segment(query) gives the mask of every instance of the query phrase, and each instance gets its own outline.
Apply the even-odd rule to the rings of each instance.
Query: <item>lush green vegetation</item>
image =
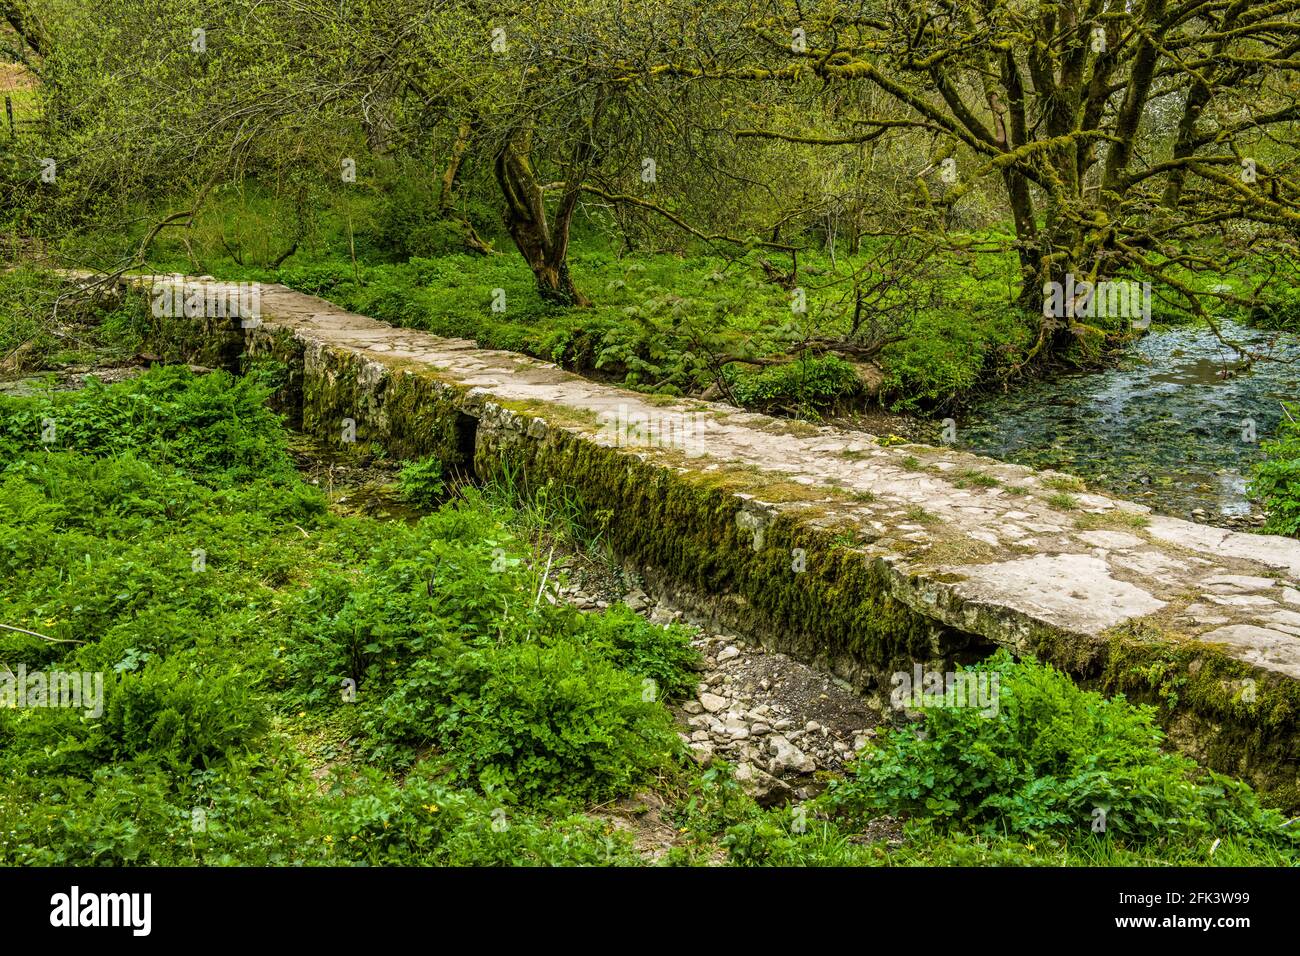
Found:
[[[981,833],[1025,836],[1078,830],[1081,821],[1104,821],[1104,831],[1141,843],[1178,841],[1208,835],[1262,840],[1263,845],[1286,846],[1292,843],[1281,830],[1286,817],[1262,810],[1247,787],[1215,773],[1200,773],[1191,759],[1159,750],[1162,739],[1151,710],[1080,690],[1060,671],[1028,661],[1016,662],[1003,650],[979,668],[998,677],[998,713],[994,719],[972,707],[928,708],[922,734],[910,728],[894,730],[883,743],[866,751],[853,776],[831,794],[831,805],[855,815],[884,813],[926,816],[945,828],[963,824]]]
[[[140,345],[142,306],[139,301],[124,301],[106,309],[102,303],[71,294],[67,284],[47,270],[24,264],[12,269],[0,270],[0,374],[7,375],[28,371],[56,369],[71,364],[109,361],[132,356]]]
[[[427,461],[406,466],[401,483],[437,509],[410,523],[337,516],[323,492],[300,479],[289,461],[283,427],[266,406],[269,381],[162,367],[121,384],[0,400],[0,598],[5,610],[0,655],[5,671],[102,673],[102,708],[0,707],[0,863],[605,865],[645,863],[629,835],[600,813],[601,804],[645,789],[661,792],[678,835],[663,859],[674,864],[900,865],[958,863],[1282,863],[1296,860],[1295,837],[1243,787],[1164,752],[1148,711],[1083,692],[1048,667],[1000,658],[1001,716],[991,720],[963,710],[926,710],[923,725],[895,729],[864,753],[854,773],[801,810],[758,808],[721,764],[700,772],[685,755],[665,704],[692,691],[697,657],[683,628],[654,626],[624,606],[589,614],[543,598],[543,580],[565,573],[538,550],[534,530],[578,545],[563,502],[537,497],[508,506],[509,488],[448,490]],[[865,835],[881,816],[907,821],[901,845]],[[1092,833],[1092,809],[1108,807],[1106,832]]]
[[[743,817],[728,828],[723,841],[736,863],[772,865],[926,865],[945,864],[1134,865],[1169,859],[1184,863],[1294,864],[1300,853],[1300,838],[1282,814],[1262,808],[1249,788],[1224,776],[1199,770],[1192,760],[1165,752],[1152,710],[1078,689],[1066,676],[1049,667],[1000,652],[979,668],[999,678],[998,714],[992,718],[971,707],[926,708],[921,725],[896,728],[861,752],[853,771],[795,816],[789,811]],[[901,849],[865,846],[853,835],[882,814],[908,820]]]
[[[1300,406],[1288,406],[1276,440],[1264,444],[1267,459],[1256,471],[1252,487],[1253,494],[1261,500],[1268,515],[1267,531],[1300,538]]]
[[[447,244],[410,248],[386,223],[412,174],[404,168],[379,184],[380,197],[334,197],[294,255],[276,269],[255,252],[231,257],[232,236],[255,224],[268,249],[290,244],[284,203],[253,187],[237,198],[217,202],[184,234],[165,232],[153,241],[144,268],[158,272],[207,273],[233,279],[279,282],[390,322],[476,342],[486,347],[520,351],[626,387],[672,395],[716,393],[746,407],[808,417],[877,401],[900,410],[922,411],[946,407],[1011,370],[1032,343],[1032,322],[1005,302],[1015,274],[1014,256],[967,253],[934,256],[925,275],[881,275],[878,307],[891,315],[890,339],[865,359],[805,346],[849,332],[855,324],[854,263],[814,250],[799,257],[806,311],[795,312],[791,290],[769,279],[762,266],[772,254],[756,250],[725,254],[690,240],[663,252],[619,250],[613,222],[595,212],[578,224],[570,257],[571,273],[594,297],[586,308],[552,301],[541,295],[525,262],[504,252],[484,256]],[[78,258],[93,249],[132,248],[144,238],[149,211],[143,209],[134,226],[120,234],[96,231],[69,243]],[[505,243],[499,223],[487,215],[476,217],[476,233]],[[432,217],[431,208],[404,209],[402,220]],[[1070,360],[1083,363],[1097,357],[1080,350]],[[1110,331],[1118,338],[1126,332],[1118,323]]]
[[[694,660],[685,636],[621,614],[583,616],[565,606],[518,599],[539,589],[501,512],[478,497],[459,501],[410,526],[330,517],[323,494],[298,480],[285,453],[284,434],[256,380],[161,369],[125,384],[0,402],[0,440],[6,453],[1,541],[6,622],[34,633],[5,632],[0,651],[5,667],[103,673],[103,714],[57,709],[0,709],[6,789],[0,804],[5,862],[590,862],[626,861],[627,845],[565,810],[624,792],[672,769],[679,745],[656,689],[679,692]],[[311,776],[338,759],[344,768],[327,786]],[[531,815],[544,804],[561,822],[542,830]],[[491,824],[503,811],[510,815],[500,837]],[[372,760],[391,774],[359,769]]]

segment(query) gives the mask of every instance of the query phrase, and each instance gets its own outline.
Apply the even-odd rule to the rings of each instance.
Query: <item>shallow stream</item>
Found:
[[[1253,517],[1246,489],[1251,469],[1263,457],[1259,444],[1273,436],[1283,413],[1282,403],[1300,401],[1300,335],[1264,331],[1230,323],[1221,326],[1225,337],[1243,342],[1253,351],[1268,358],[1243,371],[1236,352],[1220,342],[1210,329],[1186,327],[1153,332],[1142,339],[1116,367],[1098,372],[1067,374],[1029,384],[981,400],[958,426],[958,445],[979,453],[1035,467],[1048,467],[1074,474],[1114,494],[1149,505],[1158,512],[1185,517],[1200,509],[1196,517],[1212,522],[1240,523]]]

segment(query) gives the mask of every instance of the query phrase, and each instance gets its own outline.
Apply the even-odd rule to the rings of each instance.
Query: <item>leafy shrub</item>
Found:
[[[540,802],[558,796],[579,800],[619,794],[664,762],[677,743],[665,710],[656,701],[660,688],[646,692],[646,676],[672,689],[684,686],[682,668],[694,658],[683,636],[620,617],[587,633],[573,627],[574,610],[528,599],[538,591],[538,573],[523,562],[517,544],[496,513],[477,503],[447,506],[413,526],[391,526],[364,545],[360,574],[329,569],[316,575],[310,587],[292,601],[285,615],[287,660],[304,703],[339,702],[341,680],[355,680],[368,749],[383,766],[406,766],[431,746],[462,780],[501,794],[502,799]]]
[[[148,298],[142,294],[126,295],[119,304],[97,317],[98,325],[95,331],[100,355],[117,353],[126,357],[135,356],[145,349],[148,335],[155,329],[157,321],[151,314]]]
[[[264,405],[270,391],[252,378],[237,379],[222,371],[198,377],[184,367],[158,367],[137,378],[106,387],[92,378],[82,390],[49,394],[39,400],[0,397],[0,451],[9,456],[39,450],[72,450],[96,456],[111,456],[128,451],[156,463],[174,466],[192,477],[214,485],[226,485],[259,478],[288,477],[292,472],[285,436],[277,416]]]
[[[1263,444],[1266,460],[1256,467],[1250,489],[1251,495],[1262,503],[1268,515],[1266,532],[1300,537],[1300,405],[1286,406],[1286,414],[1279,426],[1276,440]]]
[[[68,363],[132,355],[140,351],[142,319],[147,310],[144,297],[130,296],[109,310],[102,311],[91,301],[67,297],[58,304],[58,325],[75,327],[75,334],[54,334],[56,323],[51,321],[59,297],[69,291],[64,278],[52,272],[21,263],[16,267],[0,271],[0,374],[54,367]]]
[[[418,461],[406,462],[399,474],[399,488],[403,496],[409,501],[419,506],[428,508],[436,505],[443,495],[445,488],[441,461],[432,456]]]
[[[238,671],[210,672],[199,666],[191,655],[183,655],[147,665],[139,673],[123,672],[106,689],[107,700],[101,729],[111,743],[112,755],[119,758],[148,753],[176,767],[205,767],[254,742],[267,726],[264,710],[249,686],[249,676]]]
[[[695,669],[702,657],[691,644],[689,631],[679,626],[662,627],[652,624],[623,604],[617,604],[600,614],[583,615],[582,626],[575,639],[587,647],[600,653],[616,667],[636,676],[653,680],[659,699],[676,699],[686,696],[696,684]]]
[[[851,364],[835,355],[813,357],[806,355],[794,361],[766,367],[757,372],[742,370],[735,364],[727,366],[726,375],[735,398],[742,406],[766,410],[781,408],[803,411],[824,409],[853,396],[861,390],[861,383]]]
[[[719,758],[712,761],[707,768],[699,772],[690,789],[690,795],[681,808],[676,822],[683,831],[692,833],[697,839],[706,840],[732,826],[754,819],[760,812],[754,800],[746,794],[741,785],[735,778],[733,766]]]
[[[625,793],[652,771],[664,768],[680,746],[669,715],[656,701],[644,699],[644,682],[561,640],[548,646],[530,645],[483,649],[466,655],[458,662],[458,689],[439,722],[439,739],[459,779],[475,782],[486,791],[534,804],[561,797],[580,802],[598,801]]]
[[[863,752],[849,779],[832,792],[831,805],[851,813],[880,812],[928,817],[946,825],[962,825],[984,833],[1089,832],[1098,807],[1105,812],[1106,832],[1139,841],[1170,840],[1182,834],[1242,835],[1267,841],[1284,841],[1281,815],[1262,809],[1249,787],[1217,774],[1199,771],[1192,759],[1160,750],[1163,734],[1154,723],[1154,710],[1080,689],[1062,672],[1030,660],[1016,662],[1003,650],[983,665],[999,679],[998,713],[990,719],[973,707],[926,708],[923,735],[910,728],[897,728]]]
[[[192,637],[211,625],[254,613],[268,586],[291,579],[301,563],[291,538],[280,548],[265,548],[264,539],[287,530],[300,537],[324,517],[324,501],[311,486],[258,482],[213,490],[175,473],[140,460],[129,452],[108,460],[67,453],[45,453],[11,463],[0,475],[0,596],[9,622],[30,625],[61,640],[88,641],[87,654],[101,638],[113,633],[117,652],[131,646],[159,648],[144,621],[153,620],[159,635],[180,628]],[[6,632],[0,635],[0,647],[11,664],[37,665],[66,648]],[[203,554],[207,573],[194,573],[197,554]],[[94,662],[96,666],[115,666],[121,656]]]
[[[513,537],[496,513],[462,503],[447,506],[413,526],[375,524],[358,544],[360,573],[328,566],[313,576],[310,586],[289,600],[284,622],[288,664],[305,702],[338,701],[340,681],[352,678],[368,700],[372,687],[397,688],[414,663],[445,645],[463,650],[462,642],[482,637],[524,634],[532,618],[530,605],[517,597],[535,591],[531,574],[516,553]]]
[[[325,509],[321,493],[289,478],[279,421],[258,403],[259,392],[228,377],[195,378],[185,370],[86,392],[4,401],[0,432],[23,447],[0,476],[0,592],[6,623],[29,626],[68,644],[7,632],[0,634],[0,651],[7,664],[103,674],[104,708],[97,718],[68,708],[0,709],[0,777],[23,785],[0,790],[0,860],[37,864],[247,862],[302,862],[293,842],[312,827],[299,798],[315,791],[298,758],[267,737],[268,713],[256,688],[269,668],[265,623],[273,587],[301,566],[307,527],[317,527]],[[85,452],[33,449],[22,421],[36,422],[51,408]],[[271,474],[231,484],[228,463],[242,460]],[[214,824],[197,837],[190,822],[193,808],[204,807]],[[197,544],[206,549],[207,566],[198,574],[193,555]],[[177,465],[216,485],[198,484]]]
[[[1267,291],[1265,299],[1252,309],[1249,316],[1250,322],[1263,328],[1293,331],[1300,331],[1300,287],[1281,287]]]
[[[403,260],[415,256],[439,256],[463,250],[463,242],[459,242],[453,226],[440,218],[435,180],[426,175],[399,175],[392,178],[386,185],[377,218],[379,245]]]
[[[306,293],[319,296],[331,297],[341,301],[345,295],[356,291],[356,278],[352,263],[344,258],[289,264],[281,267],[276,276],[278,281]]]
[[[1025,316],[1014,308],[963,310],[954,308],[940,311],[922,311],[909,319],[902,339],[886,346],[880,354],[884,377],[881,387],[881,400],[897,411],[915,411],[943,405],[976,387],[989,376],[990,372],[1010,365],[1030,344],[1030,326]]]
[[[466,252],[467,234],[462,223],[445,217],[440,206],[440,180],[428,175],[428,158],[402,163],[382,178],[376,218],[375,242],[379,248],[401,260],[439,257]],[[455,217],[462,215],[480,231],[498,226],[500,221],[491,206],[469,198],[463,203],[464,211],[452,211]]]

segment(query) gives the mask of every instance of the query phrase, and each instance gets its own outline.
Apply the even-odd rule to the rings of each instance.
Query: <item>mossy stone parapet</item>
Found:
[[[285,370],[275,399],[294,425],[335,442],[376,445],[397,459],[437,455],[449,464],[485,477],[504,471],[533,485],[551,481],[573,490],[615,551],[667,590],[689,597],[709,619],[834,673],[879,701],[896,670],[950,669],[1002,646],[1052,662],[1082,683],[1156,705],[1172,742],[1213,768],[1249,780],[1281,807],[1300,808],[1300,541],[1230,532],[1149,514],[1142,506],[1076,490],[1065,511],[1055,490],[1068,479],[943,448],[882,445],[866,434],[788,423],[713,403],[648,397],[585,380],[538,361],[391,326],[284,288],[268,285],[262,292],[263,321],[248,329],[228,320],[158,320],[154,333],[168,358],[234,367],[273,363]],[[626,440],[648,432],[656,441]]]
[[[332,442],[382,447],[393,459],[410,460],[433,455],[452,466],[464,467],[472,463],[475,420],[460,410],[462,390],[439,380],[426,370],[401,363],[370,360],[315,342],[308,342],[303,350],[302,429]]]
[[[759,637],[765,646],[820,665],[863,691],[879,686],[882,676],[919,661],[949,666],[981,639],[916,612],[891,592],[894,575],[885,562],[836,545],[835,535],[742,491],[734,476],[670,466],[592,441],[591,437],[487,401],[481,406],[474,468],[482,476],[505,468],[532,484],[553,480],[576,490],[588,515],[607,516],[599,530],[616,553],[664,582],[687,590],[693,604],[707,605],[708,616],[718,624]]]

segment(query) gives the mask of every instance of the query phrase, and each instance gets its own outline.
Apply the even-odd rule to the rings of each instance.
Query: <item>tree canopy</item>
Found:
[[[581,208],[603,208],[633,246],[673,233],[725,249],[766,248],[798,272],[797,253],[815,244],[856,254],[864,237],[885,238],[910,250],[976,246],[1014,251],[1021,271],[1016,301],[1042,318],[1036,350],[1048,355],[1080,331],[1077,310],[1044,309],[1047,283],[1140,277],[1193,313],[1206,314],[1206,297],[1246,305],[1294,266],[1300,197],[1296,174],[1300,0],[862,0],[811,5],[783,0],[596,0],[501,3],[488,0],[273,0],[247,7],[190,0],[7,0],[0,8],[12,36],[0,53],[40,74],[44,146],[60,165],[53,221],[67,228],[80,216],[165,185],[187,189],[195,203],[249,174],[275,179],[306,211],[316,189],[366,173],[379,157],[417,157],[439,193],[438,214],[476,253],[494,252],[461,211],[466,195],[495,207],[545,297],[581,306],[592,300],[571,278],[566,256],[573,217]],[[36,192],[36,156],[9,159],[8,192]],[[1254,284],[1245,292],[1196,281],[1197,274],[1229,275],[1248,259]]]

